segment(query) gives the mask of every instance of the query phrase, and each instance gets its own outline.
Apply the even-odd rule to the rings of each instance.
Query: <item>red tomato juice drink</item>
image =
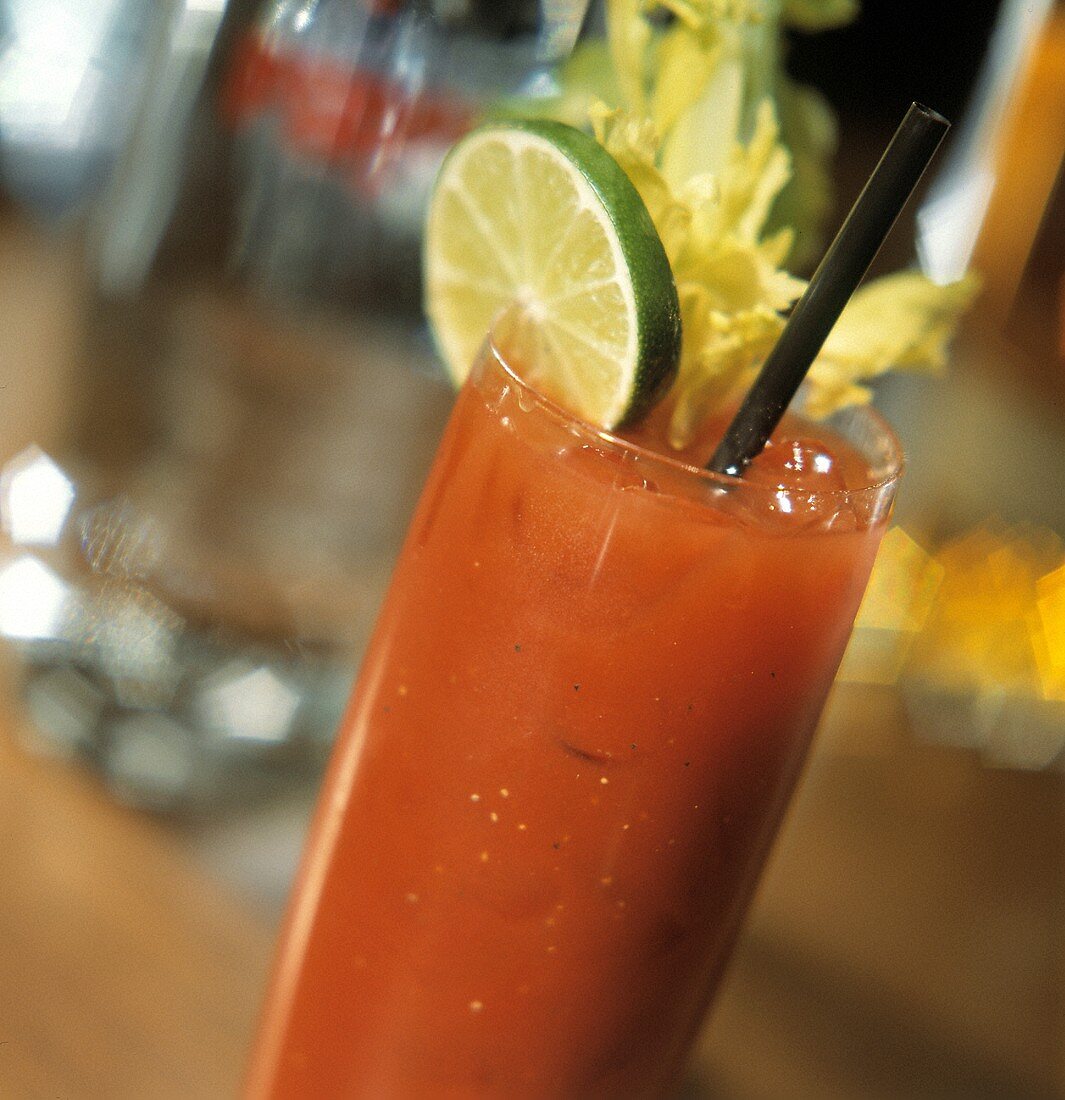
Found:
[[[254,1098],[627,1097],[663,1095],[675,1081],[719,979],[836,671],[889,513],[901,462],[891,433],[867,410],[850,413],[849,444],[838,438],[804,470],[800,460],[732,481],[653,453],[576,421],[525,385],[489,348],[463,388],[403,550],[328,773],[287,921],[247,1086]]]

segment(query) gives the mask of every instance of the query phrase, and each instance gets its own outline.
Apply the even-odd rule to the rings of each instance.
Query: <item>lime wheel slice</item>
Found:
[[[645,205],[622,168],[591,136],[557,122],[534,121],[486,125],[472,132],[451,151],[442,168],[430,203],[425,242],[426,309],[440,352],[455,382],[461,383],[489,333],[522,377],[581,418],[608,429],[638,417],[659,397],[675,376],[680,347],[680,319],[676,288],[667,256]]]

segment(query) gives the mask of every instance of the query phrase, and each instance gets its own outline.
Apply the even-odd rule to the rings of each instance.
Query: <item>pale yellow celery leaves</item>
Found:
[[[818,94],[793,84],[773,67],[783,129],[769,97],[758,104],[749,141],[738,140],[746,96],[751,96],[753,66],[774,64],[775,53],[765,41],[782,6],[773,0],[608,0],[609,38],[607,47],[586,46],[605,63],[608,55],[614,72],[597,73],[593,54],[578,52],[563,78],[565,117],[576,123],[586,105],[597,139],[618,162],[642,196],[663,243],[676,280],[682,315],[682,346],[677,380],[672,393],[671,443],[680,448],[690,442],[707,416],[753,377],[783,330],[783,318],[806,286],[783,266],[819,253],[816,229],[831,201],[826,163],[837,142],[833,114]],[[946,342],[974,292],[972,280],[940,289],[918,275],[904,274],[875,282],[856,293],[815,363],[804,388],[805,412],[821,417],[845,405],[869,401],[868,380],[889,369],[932,370],[944,364]],[[855,14],[852,0],[783,0],[784,18],[807,29],[837,25]],[[666,27],[645,18],[656,8],[667,8],[676,18]]]
[[[806,286],[779,267],[791,243],[786,232],[767,237],[762,233],[770,207],[789,177],[789,157],[779,142],[779,134],[771,104],[765,102],[758,111],[755,133],[748,146],[736,145],[718,179],[702,177],[681,191],[681,200],[691,214],[691,228],[672,262],[682,312],[682,347],[669,440],[678,448],[691,441],[703,419],[748,372],[763,360],[784,327],[780,312],[789,308]]]
[[[788,191],[796,199],[789,204],[804,216],[795,223],[801,247],[831,201],[824,164],[835,145],[831,114],[816,94],[795,88],[778,69],[776,42],[780,0],[608,0],[609,50],[617,86],[609,90],[600,79],[598,97],[613,105],[653,117],[662,145],[658,167],[675,188],[693,175],[718,170],[739,135],[746,100],[776,94],[796,100],[782,107],[785,143],[797,153],[796,182]],[[554,116],[573,122],[576,113],[570,109],[590,85],[585,54],[594,44],[580,46],[572,65],[563,70],[564,103]],[[806,0],[807,23],[817,15],[827,25],[840,21],[840,0]],[[647,16],[656,10],[667,10],[676,17],[671,27],[655,31]]]
[[[668,134],[684,113],[700,99],[721,59],[723,48],[721,38],[711,27],[694,29],[679,23],[662,35],[657,45],[655,59],[656,76],[652,96],[652,118],[659,134]]]
[[[596,104],[591,113],[596,138],[618,162],[638,190],[661,237],[677,283],[682,319],[682,346],[670,433],[672,442],[679,447],[690,441],[703,418],[752,367],[763,359],[784,325],[778,312],[788,309],[805,285],[779,267],[791,244],[788,232],[763,237],[762,229],[770,206],[788,177],[788,156],[779,143],[772,107],[767,102],[759,112],[755,134],[749,146],[736,145],[719,177],[707,174],[693,178],[676,192],[657,167],[658,143],[653,122]]]
[[[736,145],[712,193],[704,186],[700,198],[685,196],[692,213],[691,228],[673,266],[678,284],[692,282],[706,289],[716,310],[735,312],[761,307],[777,311],[787,310],[804,288],[804,283],[780,268],[791,239],[786,233],[765,237],[764,228],[770,207],[789,177],[789,157],[780,142],[772,106],[766,101],[759,109],[755,134],[748,146]]]
[[[644,0],[608,0],[609,46],[620,95],[619,105],[637,113],[651,115],[661,134],[667,133],[685,111],[697,101],[721,58],[720,39],[723,21],[735,23],[761,19],[761,6],[754,0],[665,0],[661,3]],[[657,8],[667,9],[676,16],[675,25],[656,36],[645,16]]]
[[[713,254],[702,259],[691,281],[703,286],[709,293],[716,309],[731,313],[763,307],[777,311],[787,310],[804,289],[804,283],[776,267],[760,248],[731,239],[722,241],[715,249]]]
[[[947,366],[947,346],[958,320],[972,302],[979,281],[971,275],[949,286],[938,286],[919,273],[910,271],[879,278],[858,290],[836,324],[808,374],[803,406],[806,414],[820,419],[850,404],[868,402],[871,393],[863,383],[891,369],[936,372]]]
[[[779,268],[791,242],[787,231],[763,238],[762,229],[777,193],[788,179],[788,155],[781,145],[771,105],[767,101],[759,111],[756,132],[749,146],[736,145],[720,177],[702,175],[691,180],[677,193],[656,166],[658,143],[652,122],[597,104],[591,112],[595,136],[621,166],[640,193],[661,236],[678,284],[693,282],[707,290],[715,309],[731,311],[762,305],[775,310],[788,309],[805,285]]]
[[[767,0],[648,0],[643,4],[645,11],[658,7],[666,9],[673,13],[682,24],[696,30],[712,29],[719,20],[730,20],[734,22],[759,22],[765,18]]]
[[[804,31],[821,31],[846,25],[855,19],[859,11],[859,0],[783,0],[782,14],[785,22]]]
[[[596,138],[619,164],[638,191],[653,220],[671,264],[675,270],[678,257],[690,230],[692,215],[690,205],[675,195],[656,166],[658,143],[654,126],[650,119],[635,117],[623,111],[610,109],[600,102],[591,108],[590,115]]]
[[[672,185],[679,188],[694,175],[720,172],[739,134],[744,101],[745,75],[740,56],[730,48],[723,47],[719,61],[706,83],[701,97],[681,114],[663,140],[660,165],[663,174]]]
[[[720,171],[735,142],[740,138],[749,107],[771,93],[776,34],[775,0],[753,3],[703,2],[666,4],[679,15],[672,28],[660,37],[674,36],[684,44],[684,53],[693,54],[701,48],[706,53],[706,67],[698,68],[688,62],[688,94],[682,94],[684,74],[679,65],[673,79],[663,84],[660,76],[656,83],[656,120],[662,140],[661,169],[673,186],[677,188],[693,175]],[[671,107],[668,113],[660,109],[661,100]]]
[[[735,386],[763,360],[779,337],[784,322],[778,313],[763,307],[731,313],[713,309],[709,295],[696,284],[684,284],[679,289],[683,326],[682,351],[678,376],[674,389],[675,399],[669,427],[669,444],[679,449],[691,441],[710,412],[720,406]]]
[[[790,177],[790,156],[779,140],[779,129],[772,103],[766,99],[759,106],[754,134],[747,145],[736,145],[722,174],[720,216],[722,230],[733,233],[742,240],[755,242],[761,234],[773,202]]]
[[[770,226],[790,227],[794,236],[793,248],[785,260],[791,266],[800,270],[813,266],[824,249],[824,225],[834,206],[834,189],[829,169],[837,150],[838,130],[833,109],[819,92],[781,76],[778,82],[776,101],[780,117],[782,140],[792,155],[792,178],[779,196],[771,211]]]
[[[648,56],[652,35],[652,27],[644,17],[645,0],[607,0],[607,14],[609,29],[608,42],[615,75],[622,103],[631,110],[640,114],[647,114],[647,102]]]

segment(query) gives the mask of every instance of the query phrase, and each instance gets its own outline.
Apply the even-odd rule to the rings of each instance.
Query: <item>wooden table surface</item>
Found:
[[[1065,784],[1060,772],[1022,772],[988,767],[972,751],[918,742],[909,729],[899,697],[891,690],[838,686],[825,715],[808,771],[776,846],[720,1000],[709,1022],[699,1054],[717,1095],[740,1098],[826,1098],[1065,1097]]]
[[[893,695],[837,692],[816,756],[781,838],[721,998],[698,1050],[691,1095],[735,1098],[940,1096],[1054,1097],[1062,1092],[1062,886],[1065,848],[1061,775],[989,771],[965,752],[915,745],[908,737]],[[93,781],[68,765],[31,758],[6,734],[0,740],[0,1096],[6,1098],[219,1098],[234,1095],[264,979],[271,943],[270,917],[242,904],[193,862],[172,830],[114,805]]]
[[[62,763],[30,759],[7,735],[0,735],[0,1095],[6,1100],[106,1098],[218,1098],[234,1095],[263,983],[271,939],[266,920],[256,916],[198,870],[170,833],[141,815],[115,806],[93,781]]]

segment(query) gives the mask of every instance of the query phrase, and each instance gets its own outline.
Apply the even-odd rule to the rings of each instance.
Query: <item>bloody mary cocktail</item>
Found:
[[[846,643],[890,507],[900,462],[892,438],[871,413],[855,412],[856,443],[822,435],[821,444],[778,442],[741,482],[721,478],[609,436],[576,421],[527,387],[489,349],[463,389],[406,542],[332,761],[285,929],[248,1085],[252,1097],[657,1096],[674,1083],[725,963]],[[811,434],[785,422],[783,434]]]

